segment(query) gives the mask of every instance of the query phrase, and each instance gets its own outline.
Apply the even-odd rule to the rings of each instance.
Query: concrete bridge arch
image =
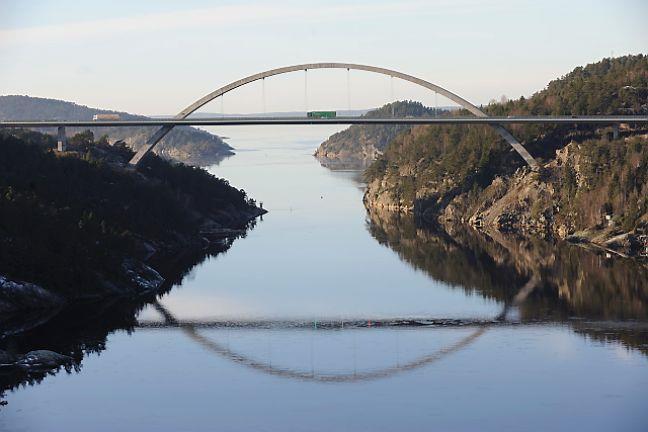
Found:
[[[259,80],[278,75],[310,69],[341,69],[365,71],[398,78],[415,84],[442,95],[451,100],[478,117],[488,116],[476,106],[458,95],[442,87],[422,79],[397,71],[373,66],[349,63],[332,63],[309,63],[277,68],[258,73],[238,80],[224,86],[208,94],[186,107],[175,116],[176,119],[184,119],[203,106],[217,98],[235,89]],[[131,165],[136,166],[172,129],[174,125],[164,125],[149,138],[145,144],[130,161]],[[502,125],[492,125],[495,129],[525,161],[531,168],[537,168],[538,164],[520,142],[514,137]]]

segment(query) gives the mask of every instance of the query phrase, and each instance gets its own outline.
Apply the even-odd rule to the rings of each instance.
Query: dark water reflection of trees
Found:
[[[648,267],[633,260],[608,255],[605,251],[559,242],[553,243],[536,239],[531,240],[505,236],[498,233],[489,235],[467,228],[444,229],[427,225],[412,216],[369,210],[366,227],[377,241],[395,251],[402,260],[423,271],[435,279],[443,281],[459,289],[510,304],[520,287],[533,276],[539,277],[539,284],[519,307],[519,317],[522,322],[537,321],[567,322],[578,334],[601,341],[619,342],[629,348],[636,349],[648,355]]]
[[[229,249],[234,239],[226,239],[207,250],[196,251],[177,258],[172,262],[158,262],[155,268],[164,269],[163,274],[166,282],[158,294],[149,294],[134,298],[123,298],[104,299],[92,302],[84,302],[44,316],[42,311],[34,314],[22,314],[17,317],[1,317],[0,322],[0,349],[16,354],[23,354],[32,350],[45,349],[67,355],[73,358],[72,364],[56,370],[26,370],[14,368],[0,368],[0,401],[6,391],[14,389],[22,385],[36,385],[49,375],[53,375],[64,370],[68,373],[81,371],[83,358],[89,354],[99,354],[106,349],[107,336],[119,330],[131,333],[138,324],[137,317],[140,311],[148,305],[157,301],[158,296],[164,295],[174,286],[180,283],[183,279],[195,266],[211,256],[215,256]]]

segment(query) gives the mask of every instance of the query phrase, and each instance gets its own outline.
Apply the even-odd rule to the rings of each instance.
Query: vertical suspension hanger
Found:
[[[265,78],[266,77],[262,78],[262,99],[263,109],[263,113],[266,114],[266,95],[265,82]]]
[[[350,94],[350,70],[351,69],[347,68],[347,109],[348,111],[347,115],[350,115],[351,110],[350,105],[351,107],[350,102],[351,99]]]
[[[307,117],[308,115],[308,92],[307,94],[308,88],[308,74],[307,76],[308,69],[304,69],[304,106],[306,114]]]
[[[438,115],[438,101],[437,96],[438,98],[438,94],[435,90],[435,107],[434,111],[435,119]]]
[[[395,116],[395,110],[394,91],[394,79],[393,75],[390,75],[390,93],[391,113],[391,117],[394,118]]]

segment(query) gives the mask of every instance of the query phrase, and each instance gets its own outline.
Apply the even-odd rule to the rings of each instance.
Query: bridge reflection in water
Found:
[[[159,300],[152,303],[163,320],[138,320],[137,329],[176,328],[201,347],[229,361],[266,374],[297,380],[327,383],[349,383],[376,380],[430,365],[458,352],[474,343],[492,327],[515,326],[531,323],[566,323],[577,332],[591,338],[623,344],[647,354],[648,324],[643,324],[648,316],[648,269],[630,260],[605,258],[603,254],[576,246],[538,241],[527,241],[497,234],[489,236],[479,232],[459,230],[451,233],[423,225],[411,216],[370,210],[367,217],[367,229],[376,240],[394,250],[402,260],[453,287],[498,301],[502,306],[501,311],[489,319],[448,319],[436,317],[408,317],[401,319],[350,319],[322,321],[268,320],[235,321],[231,320],[180,320]],[[423,327],[431,331],[438,329],[462,329],[462,338],[403,363],[361,371],[325,372],[278,365],[269,360],[231,348],[229,343],[218,342],[204,334],[210,329],[288,331],[356,331],[360,329],[398,329]]]
[[[648,269],[632,260],[606,257],[602,252],[565,244],[556,244],[537,240],[527,241],[497,234],[491,236],[473,231],[452,233],[423,226],[410,216],[369,211],[366,227],[377,241],[390,247],[404,260],[438,280],[446,282],[452,286],[496,300],[502,304],[502,310],[490,319],[449,319],[429,317],[394,319],[353,319],[322,321],[203,321],[180,321],[162,303],[156,302],[154,307],[163,316],[163,321],[138,321],[138,328],[178,328],[200,346],[224,359],[266,374],[297,380],[327,383],[360,382],[385,378],[432,364],[460,351],[475,342],[492,327],[515,326],[528,324],[563,323],[589,338],[621,344],[648,354]],[[458,340],[407,362],[365,371],[336,372],[321,372],[278,365],[234,349],[205,335],[204,329],[239,329],[349,331],[368,328],[383,329],[397,329],[424,327],[428,329],[461,329],[468,332]]]
[[[633,261],[614,257],[606,258],[605,254],[570,245],[556,244],[535,240],[530,242],[504,236],[488,236],[472,231],[447,232],[422,226],[408,216],[371,212],[367,216],[367,229],[377,241],[393,250],[404,261],[450,287],[496,301],[503,306],[498,313],[487,319],[447,319],[430,317],[370,320],[366,319],[333,320],[324,322],[292,321],[183,321],[175,318],[172,311],[154,296],[137,300],[117,299],[113,302],[70,308],[44,322],[25,323],[28,317],[24,317],[18,325],[33,327],[19,336],[4,335],[3,347],[12,346],[18,353],[43,348],[71,355],[75,360],[74,368],[78,371],[85,356],[105,350],[108,335],[118,330],[137,331],[177,328],[198,345],[221,358],[262,373],[295,380],[325,383],[357,383],[385,378],[433,364],[451,356],[470,346],[491,329],[506,328],[522,328],[528,325],[560,325],[571,329],[581,336],[633,350],[648,356],[648,268]],[[315,330],[324,336],[334,331],[364,331],[367,327],[397,331],[406,329],[428,331],[437,339],[445,340],[437,331],[456,330],[460,338],[410,360],[379,368],[328,373],[297,367],[283,367],[209,338],[205,333],[211,329],[231,329],[275,331]],[[22,385],[39,383],[47,373],[17,373],[0,376],[0,392]],[[153,306],[162,316],[162,321],[138,320],[144,309]],[[421,352],[426,343],[417,338],[415,352]],[[181,275],[173,283],[181,283]],[[202,260],[197,256],[193,265]]]
[[[491,325],[506,323],[507,314],[511,307],[516,307],[523,303],[540,281],[534,274],[518,292],[511,302],[505,304],[501,312],[491,320],[424,319],[408,319],[376,320],[360,319],[320,322],[260,322],[256,321],[248,322],[215,321],[209,322],[179,322],[167,308],[157,301],[153,305],[164,319],[164,324],[140,322],[138,326],[152,328],[160,327],[169,328],[179,328],[191,339],[209,351],[237,364],[271,375],[300,380],[325,383],[349,383],[367,381],[385,378],[404,372],[427,366],[467,347],[484,334]],[[458,341],[440,349],[407,362],[375,370],[361,372],[355,371],[347,373],[323,373],[313,370],[307,372],[274,365],[269,361],[258,360],[234,350],[199,333],[199,328],[230,327],[247,328],[280,328],[289,329],[318,328],[322,330],[333,329],[338,330],[364,328],[378,328],[411,326],[474,327],[473,331]]]

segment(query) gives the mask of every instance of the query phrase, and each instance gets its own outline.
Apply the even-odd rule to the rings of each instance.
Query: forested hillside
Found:
[[[564,237],[583,230],[604,229],[608,236],[635,231],[645,223],[648,210],[646,175],[648,160],[648,138],[638,125],[622,125],[620,140],[611,140],[611,127],[561,125],[514,125],[509,129],[545,167],[540,173],[517,171],[524,163],[490,127],[437,125],[415,127],[398,135],[365,173],[369,184],[365,198],[368,205],[415,211],[436,217],[463,219],[482,223],[481,213],[490,216],[484,220],[499,228],[517,231],[539,231]],[[484,110],[493,115],[648,114],[648,56],[638,55],[609,59],[582,67],[548,84],[546,88],[528,98],[488,105]],[[535,186],[506,195],[516,185],[534,183]],[[540,197],[537,191],[546,189],[549,195]],[[524,198],[527,202],[517,205]]]
[[[393,124],[394,125],[352,125],[347,129],[333,135],[320,145],[315,154],[319,159],[353,159],[371,161],[380,156],[390,142],[401,132],[409,128],[409,126]],[[415,117],[435,116],[435,108],[423,107],[420,102],[408,101],[398,101],[387,104],[380,108],[368,112],[364,117],[377,118],[399,117],[403,118],[408,116]],[[443,115],[447,111],[439,109],[436,114]]]
[[[119,114],[122,119],[128,120],[145,119],[146,117],[120,112],[92,108],[65,101],[25,96],[9,95],[11,96],[0,96],[0,120],[91,120],[95,114],[110,113]],[[160,143],[154,151],[162,156],[193,165],[204,166],[215,163],[233,154],[232,148],[216,136],[192,127],[176,127]],[[155,131],[156,127],[140,127],[114,128],[90,128],[95,137],[108,135],[110,143],[122,139],[130,147],[135,150],[142,146]],[[71,128],[68,133],[72,135],[82,130]],[[53,133],[52,129],[43,129],[44,133]]]
[[[211,234],[240,229],[261,212],[242,190],[231,187],[227,181],[216,178],[202,169],[169,162],[154,155],[146,159],[137,172],[122,168],[133,154],[127,147],[112,146],[100,140],[95,143],[90,132],[70,138],[73,151],[62,154],[51,151],[55,144],[52,137],[35,132],[4,132],[0,133],[2,153],[0,160],[0,313],[30,306],[23,301],[38,303],[38,296],[26,289],[15,289],[33,284],[65,300],[116,294],[135,294],[143,290],[158,288],[164,269],[156,264],[176,260],[183,252],[206,249],[205,238]]]

